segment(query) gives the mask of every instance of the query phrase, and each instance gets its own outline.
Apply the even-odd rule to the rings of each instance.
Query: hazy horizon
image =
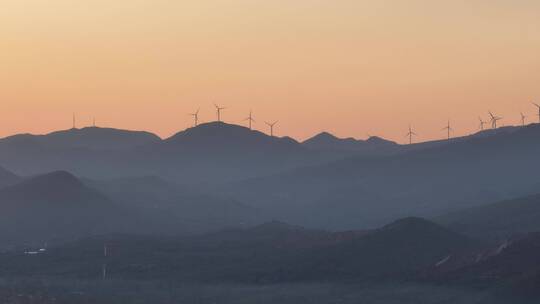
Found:
[[[280,120],[278,134],[303,139],[324,130],[343,137],[365,138],[368,133],[404,143],[408,125],[413,124],[422,141],[445,137],[443,129],[448,118],[454,123],[455,135],[468,134],[477,129],[479,115],[487,119],[488,109],[504,118],[503,125],[519,124],[519,112],[527,113],[529,123],[536,111],[529,102],[540,99],[537,87],[540,77],[540,38],[536,30],[540,27],[540,3],[533,1],[479,1],[456,2],[416,0],[412,1],[276,1],[237,1],[232,5],[226,1],[86,1],[74,3],[70,1],[8,1],[3,3],[0,19],[3,46],[0,99],[0,111],[3,115],[0,136],[24,132],[41,133],[71,127],[71,113],[77,113],[79,126],[90,125],[95,116],[99,125],[124,129],[145,129],[165,138],[193,123],[187,114],[201,107],[201,121],[215,120],[213,102],[229,107],[222,115],[226,122],[240,124],[252,108],[257,122],[254,127],[265,132],[264,121]]]

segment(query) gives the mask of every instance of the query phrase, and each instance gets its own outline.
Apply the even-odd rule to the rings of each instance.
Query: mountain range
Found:
[[[309,226],[340,229],[372,227],[406,216],[430,217],[497,201],[537,193],[540,179],[535,168],[540,164],[540,160],[537,156],[540,152],[540,125],[531,125],[526,127],[508,129],[488,135],[476,135],[456,141],[390,155],[349,157],[319,165],[308,166],[273,175],[253,179],[227,186],[222,192],[265,209],[275,217]],[[366,226],[357,226],[362,222]]]

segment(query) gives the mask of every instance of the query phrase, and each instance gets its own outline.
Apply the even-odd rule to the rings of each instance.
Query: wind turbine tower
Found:
[[[196,109],[198,110],[194,113],[188,114],[194,118],[194,127],[197,127],[198,125],[198,116],[200,109]]]
[[[277,121],[270,123],[269,122],[265,122],[270,128],[270,136],[273,137],[274,137],[274,126],[279,122]]]
[[[244,121],[248,121],[249,125],[249,128],[251,131],[252,127],[252,122],[256,122],[255,121],[252,116],[252,112],[250,109],[249,116],[245,119],[244,120]]]
[[[479,118],[479,123],[480,121],[479,127],[482,132],[484,129],[484,127],[486,123],[480,116]]]
[[[409,126],[409,131],[406,136],[410,137],[409,138],[409,145],[411,145],[413,141],[413,136],[417,136],[417,135],[413,130],[410,124]]]
[[[217,112],[217,121],[220,122],[221,122],[221,111],[227,108],[223,107],[221,107],[216,104],[214,104]]]
[[[448,121],[448,123],[446,127],[442,129],[443,131],[446,130],[447,132],[447,139],[450,140],[450,138],[451,134],[450,134],[453,129],[451,128],[450,121]]]
[[[489,112],[489,114],[491,117],[492,130],[493,129],[497,129],[497,122],[502,119],[502,117],[498,117],[496,116],[491,112]]]
[[[75,113],[73,113],[72,120],[72,129],[76,129],[76,117]]]
[[[522,126],[525,126],[526,122],[526,118],[527,116],[522,113],[520,113],[521,115],[521,120]]]

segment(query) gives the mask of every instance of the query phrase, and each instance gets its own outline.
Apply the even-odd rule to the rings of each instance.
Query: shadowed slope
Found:
[[[106,197],[94,190],[86,187],[74,176],[66,172],[60,171],[31,178],[13,186],[8,187],[0,191],[0,221],[1,231],[0,236],[3,240],[20,243],[26,240],[31,241],[44,241],[55,238],[69,238],[113,231],[111,230],[122,227],[125,222],[120,209]]]

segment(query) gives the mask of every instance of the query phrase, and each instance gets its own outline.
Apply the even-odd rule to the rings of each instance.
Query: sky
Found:
[[[328,131],[343,137],[365,138],[369,133],[405,143],[409,123],[419,135],[418,140],[429,140],[444,137],[446,133],[442,129],[450,119],[456,135],[470,134],[478,128],[478,116],[488,119],[487,110],[505,118],[501,124],[518,124],[522,111],[532,120],[535,110],[530,101],[540,101],[540,1],[532,0],[272,0],[3,0],[0,15],[0,136],[26,132],[40,134],[71,127],[72,113],[76,113],[78,127],[89,126],[95,116],[98,126],[151,131],[165,138],[192,125],[192,118],[187,114],[201,108],[200,121],[216,120],[213,102],[228,108],[222,112],[225,122],[241,124],[252,108],[256,129],[267,131],[264,121],[280,120],[275,130],[278,135],[288,135],[301,140],[321,131]]]

